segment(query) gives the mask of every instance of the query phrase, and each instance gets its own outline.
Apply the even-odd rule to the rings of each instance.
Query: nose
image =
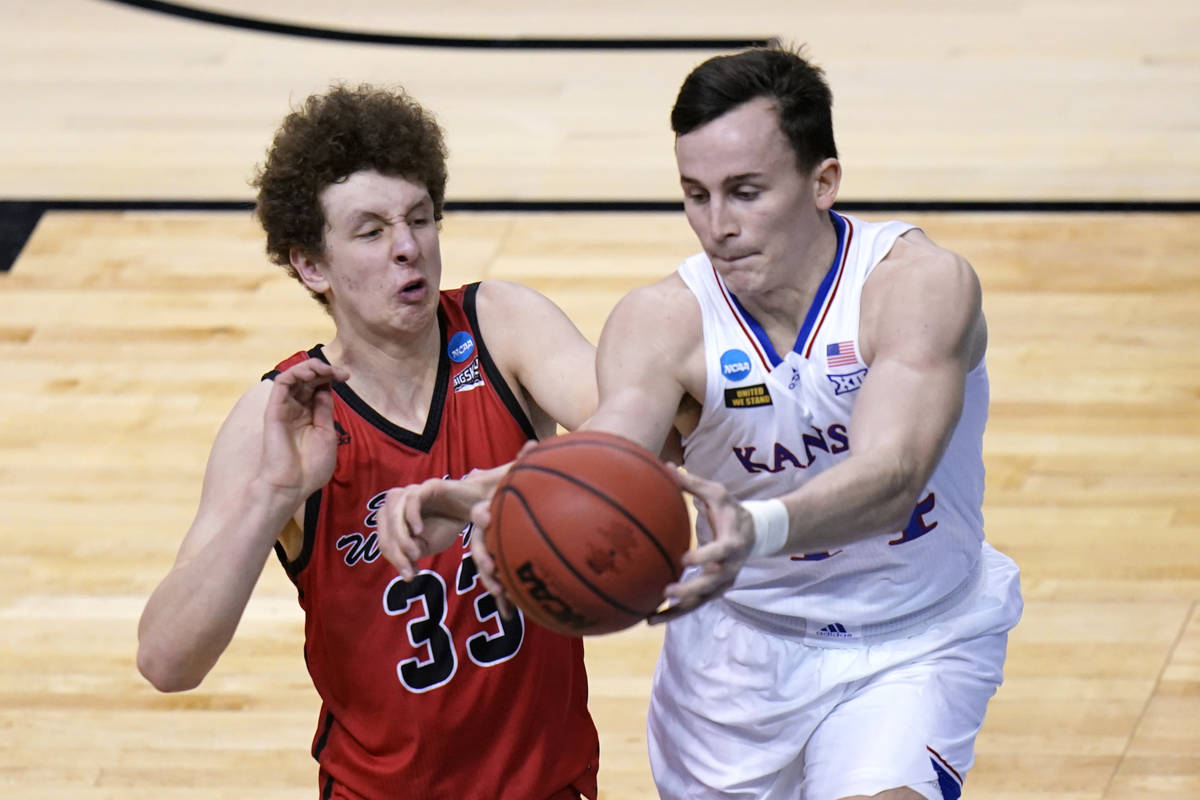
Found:
[[[399,223],[392,227],[393,234],[392,239],[392,257],[395,262],[405,264],[415,261],[420,254],[420,249],[410,225]]]
[[[721,198],[713,197],[709,204],[709,226],[712,236],[719,241],[737,235],[740,231],[735,215],[728,202]]]

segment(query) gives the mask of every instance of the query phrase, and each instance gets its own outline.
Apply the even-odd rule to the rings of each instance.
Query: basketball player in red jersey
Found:
[[[433,117],[401,91],[336,87],[285,118],[258,178],[258,216],[266,232],[268,252],[326,306],[337,328],[333,340],[285,358],[235,404],[213,444],[198,510],[173,567],[149,599],[139,625],[138,668],[161,691],[189,690],[201,682],[230,641],[265,561],[273,549],[296,587],[306,616],[305,661],[323,703],[313,744],[321,798],[419,798],[537,800],[596,797],[598,736],[588,713],[582,644],[516,618],[502,619],[479,578],[469,548],[469,525],[449,548],[417,561],[403,576],[381,554],[376,520],[389,489],[434,478],[460,479],[508,463],[526,441],[581,424],[596,406],[593,348],[554,304],[529,288],[493,280],[440,292],[439,230],[446,177],[443,136]]]

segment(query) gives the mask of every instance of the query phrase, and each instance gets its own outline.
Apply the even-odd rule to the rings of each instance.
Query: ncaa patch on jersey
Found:
[[[726,389],[724,393],[724,405],[729,408],[748,408],[772,405],[772,399],[765,384],[762,383],[743,387],[734,387]]]
[[[739,349],[731,349],[724,352],[720,358],[721,373],[727,380],[736,382],[748,376],[751,370],[751,362],[749,356],[743,351]]]
[[[861,387],[869,369],[864,368],[848,374],[827,374],[828,381],[833,382],[835,395],[842,395],[856,391]]]
[[[450,337],[447,348],[447,352],[451,360],[456,363],[462,363],[468,360],[474,352],[475,348],[475,344],[472,336],[467,331],[459,331]]]
[[[454,392],[468,391],[484,384],[483,377],[480,368],[478,356],[465,368],[453,376],[452,383]]]

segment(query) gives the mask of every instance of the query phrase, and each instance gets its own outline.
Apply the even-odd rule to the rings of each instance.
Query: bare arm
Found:
[[[853,444],[850,457],[783,499],[791,522],[788,551],[828,550],[871,535],[903,529],[915,504],[943,454],[962,411],[966,373],[981,359],[986,337],[978,279],[967,262],[945,251],[907,246],[908,257],[879,267],[887,271],[872,277],[864,291],[862,343],[871,368],[852,413],[850,428]]]
[[[516,386],[535,407],[534,412],[544,411],[550,420],[569,430],[574,430],[590,417],[596,406],[595,349],[559,307],[540,293],[523,285],[505,281],[489,280],[481,284],[476,298],[479,323],[493,357],[500,369],[515,378]]]
[[[633,440],[655,453],[662,452],[689,386],[703,387],[703,337],[698,306],[687,288],[675,274],[657,283],[635,290],[620,301],[606,322],[601,335],[597,359],[597,373],[600,397],[599,407],[586,428],[611,432]]]
[[[138,666],[143,675],[161,691],[179,691],[196,687],[209,672],[230,641],[272,547],[308,495],[329,480],[336,457],[336,434],[333,428],[330,380],[345,380],[345,372],[311,359],[249,390],[234,407],[218,434],[211,451],[197,514],[182,543],[175,564],[148,600],[139,623]]]
[[[873,535],[901,529],[943,453],[961,413],[966,372],[980,360],[986,341],[979,283],[966,261],[934,246],[921,236],[915,241],[901,241],[864,287],[860,339],[871,370],[856,402],[850,424],[852,451],[844,461],[780,498],[787,512],[787,536],[780,553],[830,551]],[[754,543],[751,515],[718,484],[682,475],[681,484],[699,498],[716,532],[714,541],[691,552],[684,562],[705,566],[701,576],[669,588],[667,595],[679,601],[679,611],[686,611],[730,585]]]

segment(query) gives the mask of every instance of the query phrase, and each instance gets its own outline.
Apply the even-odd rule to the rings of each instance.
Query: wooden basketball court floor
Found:
[[[179,211],[180,201],[248,201],[247,179],[288,106],[335,80],[401,83],[438,113],[450,136],[450,201],[673,201],[677,197],[666,114],[681,77],[711,50],[523,50],[366,44],[239,30],[97,0],[9,0],[0,41],[0,200],[76,201],[49,206],[0,286],[0,792],[18,798],[313,798],[316,766],[307,754],[318,706],[301,659],[302,620],[292,587],[269,562],[232,646],[199,690],[160,696],[135,671],[136,621],[147,595],[168,568],[194,508],[207,447],[233,400],[280,356],[329,337],[330,322],[305,293],[263,257],[261,237],[247,211]],[[208,1],[202,8],[318,27],[459,36],[780,37],[807,44],[834,87],[847,202],[943,201],[937,212],[877,208],[856,214],[910,219],[973,262],[985,287],[993,397],[986,447],[988,538],[1021,564],[1027,611],[1011,638],[1005,683],[992,703],[964,796],[973,800],[1079,800],[1200,797],[1200,221],[1193,202],[1200,196],[1200,14],[1181,1],[1054,0],[1031,5],[972,2],[739,3],[735,12],[715,2],[613,3],[588,7],[528,0],[503,7],[467,1],[452,11],[362,2]],[[442,234],[446,286],[481,278],[517,279],[547,292],[594,341],[607,312],[624,290],[662,275],[697,247],[679,212],[546,213],[520,210],[449,213]],[[602,736],[602,798],[653,798],[642,725],[660,631],[642,626],[586,641],[593,711]],[[1075,202],[1056,212],[1046,201],[1126,201],[1119,211]],[[962,201],[1009,202],[1006,213],[971,211]]]

